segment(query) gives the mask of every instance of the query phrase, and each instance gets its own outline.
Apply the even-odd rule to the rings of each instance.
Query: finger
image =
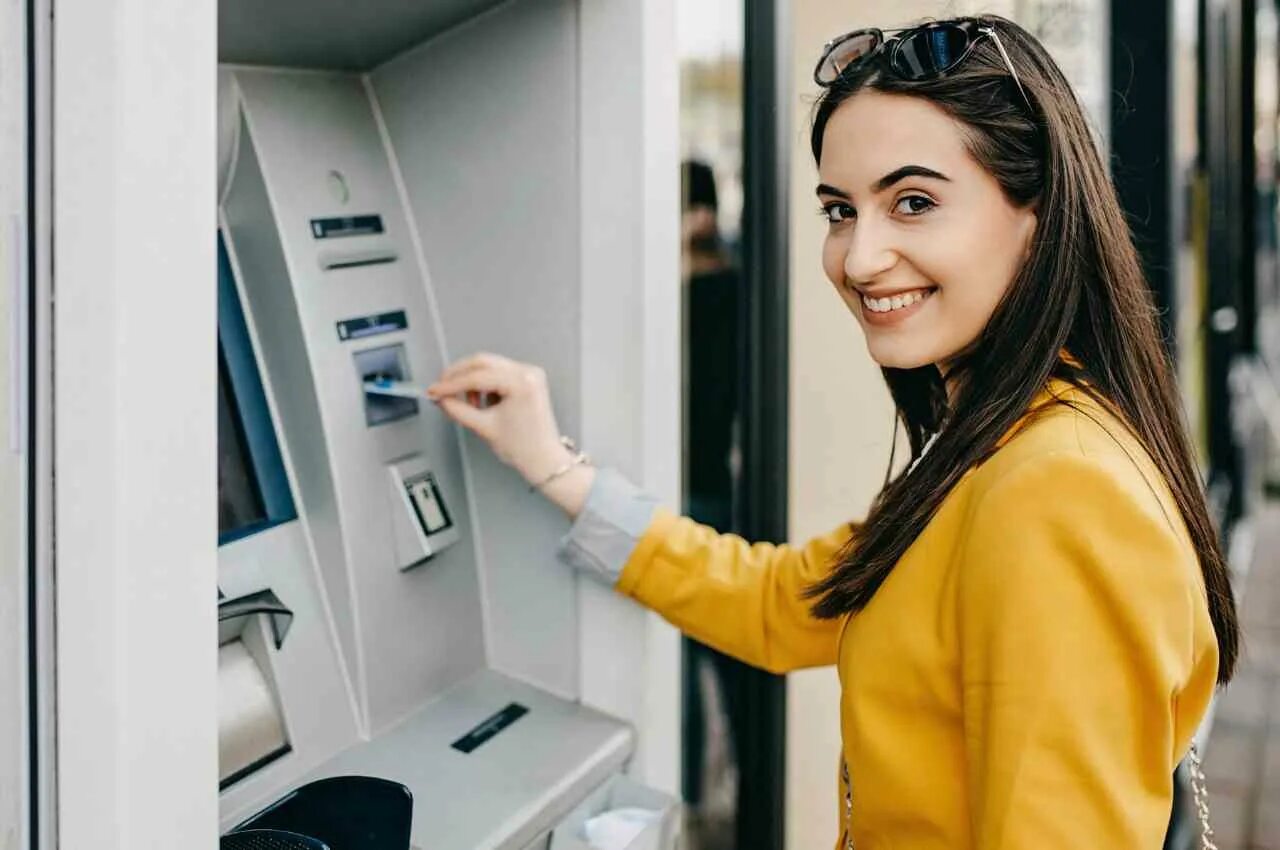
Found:
[[[505,369],[483,366],[448,379],[443,379],[427,388],[427,396],[434,400],[469,393],[475,393],[505,397],[515,389],[516,383],[515,378],[511,372]]]
[[[438,405],[448,418],[486,440],[492,432],[492,420],[493,414],[489,411],[472,406],[459,399],[450,397],[440,399]]]
[[[473,355],[461,359],[447,366],[441,373],[438,380],[449,379],[476,369],[481,367],[484,363],[483,355]]]
[[[447,367],[440,376],[441,380],[450,379],[459,375],[483,368],[497,368],[510,363],[506,358],[487,352],[481,352],[462,359]]]

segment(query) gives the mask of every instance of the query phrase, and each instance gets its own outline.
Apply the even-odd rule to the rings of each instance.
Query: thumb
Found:
[[[492,426],[493,411],[478,408],[460,399],[453,397],[443,397],[437,402],[440,408],[451,420],[487,440],[491,434]]]

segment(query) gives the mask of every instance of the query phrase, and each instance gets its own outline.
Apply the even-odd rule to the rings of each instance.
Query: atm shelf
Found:
[[[634,733],[626,723],[487,669],[467,678],[400,724],[338,755],[304,780],[351,774],[375,776],[405,784],[414,795],[413,843],[434,850],[517,850],[551,829],[590,793],[623,767],[633,751]],[[454,746],[466,740],[471,746]]]

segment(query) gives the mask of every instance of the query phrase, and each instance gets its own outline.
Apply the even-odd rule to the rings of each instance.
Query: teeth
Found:
[[[928,297],[928,293],[924,290],[917,290],[889,297],[873,298],[863,295],[863,305],[873,312],[884,313],[908,307]]]

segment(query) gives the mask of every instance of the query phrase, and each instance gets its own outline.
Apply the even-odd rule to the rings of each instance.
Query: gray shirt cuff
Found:
[[[612,585],[616,582],[635,547],[649,525],[659,502],[613,469],[603,468],[598,471],[583,509],[562,541],[557,554],[564,563],[592,574]]]

